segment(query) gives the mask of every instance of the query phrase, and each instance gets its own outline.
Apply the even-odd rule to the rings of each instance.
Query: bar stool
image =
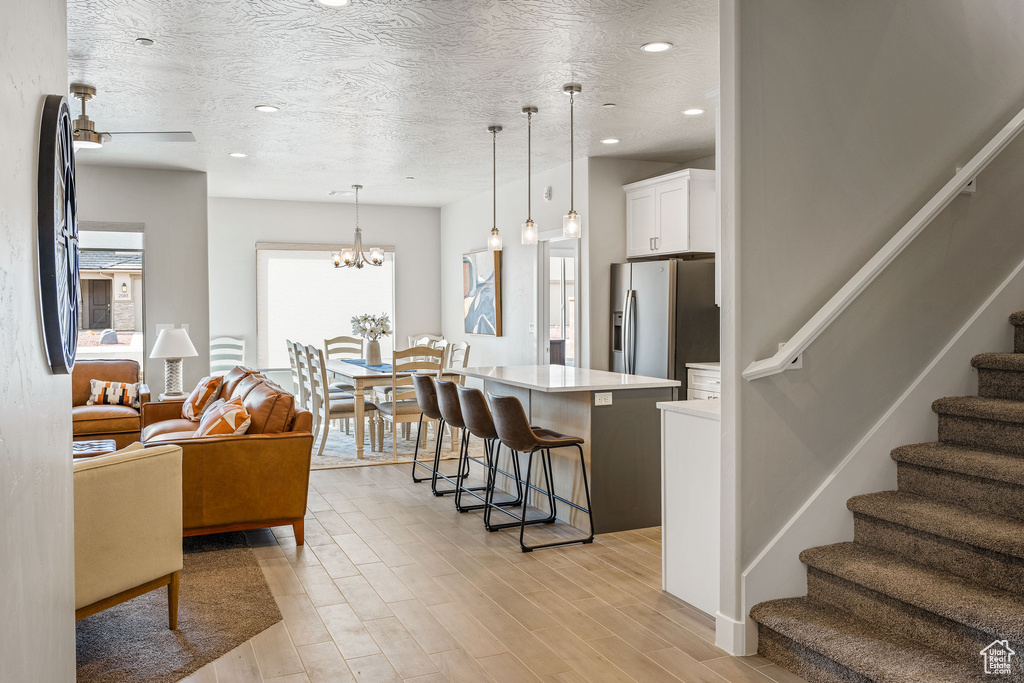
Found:
[[[523,481],[527,491],[533,490],[548,497],[550,516],[536,520],[527,520],[527,510],[524,499],[523,513],[520,517],[520,545],[523,553],[538,549],[580,543],[591,543],[594,537],[589,487],[582,445],[585,441],[580,438],[561,434],[552,430],[532,427],[518,398],[489,395],[495,427],[501,443],[512,451],[528,454],[526,477]],[[557,518],[557,500],[587,514],[590,528],[586,537],[543,544],[526,545],[525,540],[525,527],[531,523],[554,523]],[[553,449],[575,447],[579,455],[586,502],[586,508],[555,494],[550,451]],[[547,489],[538,488],[531,483],[533,456],[540,452],[541,467],[544,472]]]
[[[412,481],[418,484],[427,478],[417,478],[415,473],[417,465],[428,469],[431,473],[431,488],[433,495],[440,496],[455,493],[457,489],[441,490],[437,488],[441,450],[443,446],[443,437],[445,430],[445,421],[439,409],[433,377],[424,373],[414,373],[412,379],[418,408],[421,412],[417,431],[412,470]],[[422,437],[423,424],[424,418],[436,421],[436,434],[433,467],[427,465],[418,460],[418,451]],[[447,477],[441,476],[447,480],[452,481]],[[460,478],[461,472],[455,478]]]
[[[479,389],[457,386],[458,397],[464,422],[469,433],[483,440],[487,462],[487,477],[483,508],[485,529],[492,532],[513,526],[519,526],[519,521],[499,524],[491,524],[491,513],[493,509],[515,517],[500,508],[507,507],[516,507],[523,504],[523,490],[518,458],[511,454],[512,474],[498,468],[501,444],[498,437],[490,410],[483,393]],[[501,492],[510,499],[495,503],[497,476],[500,472],[515,483],[517,494],[514,498]]]
[[[442,380],[436,380],[434,384],[436,393],[436,399],[441,414],[446,424],[461,431],[458,466],[455,482],[439,472],[437,476],[445,479],[455,485],[455,507],[460,513],[472,510],[483,509],[486,504],[462,505],[462,492],[468,492],[480,500],[485,500],[474,492],[486,491],[487,486],[469,488],[462,484],[468,479],[470,472],[470,461],[481,462],[469,456],[469,441],[470,433],[466,427],[457,389],[458,385],[454,382]]]

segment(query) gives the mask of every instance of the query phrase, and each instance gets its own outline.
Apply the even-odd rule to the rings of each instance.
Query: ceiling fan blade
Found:
[[[141,131],[111,131],[106,134],[111,136],[112,141],[123,140],[129,140],[149,142],[196,142],[193,132],[184,131],[145,132]]]

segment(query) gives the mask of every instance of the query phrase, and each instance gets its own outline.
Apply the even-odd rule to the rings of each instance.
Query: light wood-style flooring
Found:
[[[617,681],[719,683],[791,683],[803,680],[759,657],[733,658],[714,646],[714,623],[707,615],[661,591],[660,528],[597,536],[593,544],[521,553],[512,531],[486,533],[478,512],[456,513],[450,496],[432,497],[428,483],[411,484],[408,465],[313,471],[306,520],[306,545],[297,548],[289,526],[249,533],[284,620],[184,680],[188,683],[299,683],[489,681],[500,683]]]

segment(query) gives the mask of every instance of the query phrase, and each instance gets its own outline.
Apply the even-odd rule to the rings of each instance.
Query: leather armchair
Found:
[[[120,449],[140,440],[141,428],[140,410],[126,406],[100,405],[87,405],[91,391],[90,380],[94,379],[134,384],[139,382],[140,368],[136,361],[124,359],[120,360],[80,360],[76,362],[72,375],[72,404],[74,441],[89,441],[103,439],[112,439]],[[140,387],[140,405],[151,400],[149,387],[142,383]]]
[[[180,447],[171,445],[147,448],[138,442],[120,451],[106,455],[76,460],[74,464],[74,508],[76,621],[163,586],[168,586],[169,628],[176,629],[179,573],[182,568],[182,452]]]

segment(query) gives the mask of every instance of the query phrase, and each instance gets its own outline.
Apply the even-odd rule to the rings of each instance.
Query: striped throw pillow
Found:
[[[204,412],[212,403],[220,388],[224,377],[218,376],[209,376],[203,378],[182,405],[182,417],[197,423]]]
[[[196,437],[238,435],[245,434],[251,422],[251,417],[245,410],[240,398],[228,400],[218,399],[202,416],[199,427],[195,434]]]
[[[90,379],[90,397],[86,405],[119,405],[139,409],[139,384],[123,383]]]

